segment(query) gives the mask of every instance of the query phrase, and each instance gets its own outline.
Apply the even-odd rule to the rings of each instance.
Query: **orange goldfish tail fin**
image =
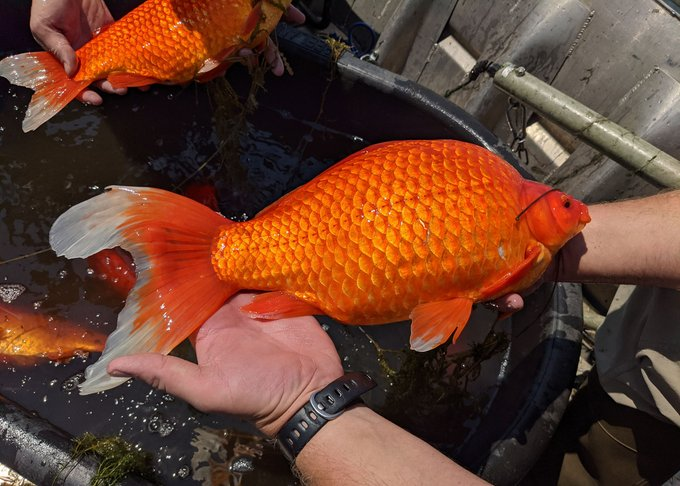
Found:
[[[33,89],[35,93],[30,101],[22,127],[24,132],[34,130],[54,116],[88,86],[89,81],[74,81],[67,76],[61,63],[51,54],[47,52],[31,52],[3,58],[0,62],[0,76],[4,77],[13,84]]]
[[[107,372],[107,364],[116,357],[145,352],[168,353],[197,329],[238,289],[220,280],[213,268],[211,257],[213,240],[220,228],[234,223],[193,200],[159,189],[125,187],[108,187],[106,192],[72,207],[58,218],[50,230],[50,244],[58,255],[70,258],[84,258],[104,249],[119,246],[131,253],[136,264],[137,280],[118,318],[117,329],[109,336],[101,358],[86,370],[86,381],[80,385],[81,394],[88,394],[112,388],[124,382],[126,378],[111,377]]]

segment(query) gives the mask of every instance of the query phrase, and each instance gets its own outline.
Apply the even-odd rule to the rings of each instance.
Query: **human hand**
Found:
[[[123,357],[113,360],[108,367],[109,374],[120,376],[133,376],[183,399],[202,411],[233,414],[249,419],[267,435],[274,436],[287,420],[308,400],[312,393],[322,388],[343,374],[339,357],[331,340],[312,316],[269,321],[258,321],[250,318],[239,309],[251,301],[254,294],[243,293],[235,296],[202,326],[196,336],[195,345],[198,365],[176,357],[157,354],[143,354]]]
[[[279,76],[283,75],[285,67],[284,63],[276,44],[271,38],[268,38],[266,43],[262,51],[265,61],[270,67],[274,75]],[[291,5],[287,9],[283,16],[283,20],[289,23],[296,25],[304,23],[305,19],[305,15],[298,9]],[[257,61],[257,53],[250,49],[241,49],[238,54],[243,58],[252,66],[256,65]],[[225,65],[224,71],[221,72],[222,75],[227,68]]]
[[[78,71],[78,61],[75,51],[90,40],[101,28],[115,21],[103,0],[33,0],[31,8],[30,27],[34,37],[38,43],[55,56],[63,65],[68,76],[72,77]],[[76,97],[82,102],[94,105],[98,105],[103,102],[102,97],[96,92],[92,90],[85,90]],[[108,81],[104,80],[94,83],[96,87],[108,93],[125,94],[128,90],[124,88],[115,89]]]

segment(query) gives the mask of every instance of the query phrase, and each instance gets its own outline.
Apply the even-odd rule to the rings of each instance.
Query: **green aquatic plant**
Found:
[[[463,351],[451,352],[447,343],[427,352],[401,351],[400,367],[396,371],[385,359],[386,352],[393,352],[376,347],[379,364],[393,384],[388,391],[381,412],[385,417],[422,436],[435,443],[451,435],[460,424],[450,420],[451,417],[459,417],[476,418],[482,413],[486,397],[485,393],[477,391],[473,393],[468,390],[469,385],[479,377],[484,362],[506,350],[509,344],[509,337],[504,333],[490,332],[482,342],[473,344]]]
[[[137,474],[144,477],[150,478],[152,474],[151,461],[151,454],[128,442],[119,436],[113,436],[98,438],[94,434],[87,432],[73,440],[74,444],[72,451],[72,459],[75,464],[88,454],[95,454],[100,461],[96,474],[92,477],[91,486],[109,486],[117,484],[126,476],[130,474]]]

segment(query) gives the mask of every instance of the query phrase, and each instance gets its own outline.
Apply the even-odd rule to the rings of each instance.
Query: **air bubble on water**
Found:
[[[166,419],[160,414],[156,414],[151,417],[148,423],[147,427],[150,432],[157,433],[162,437],[166,437],[171,434],[174,430],[175,426],[171,421]]]
[[[233,459],[231,463],[229,468],[230,472],[235,473],[247,473],[251,472],[255,469],[251,457],[240,456]]]
[[[326,332],[329,332],[330,328],[331,327],[327,324],[321,324],[321,328]]]
[[[67,277],[68,275],[68,271],[66,270],[61,270],[60,272],[59,270],[58,277],[61,279],[63,279]]]
[[[26,289],[27,288],[20,284],[2,284],[0,287],[0,299],[4,302],[8,304],[12,302],[25,292]]]
[[[94,191],[99,191],[100,189],[101,188],[97,185],[92,185],[88,187],[89,190]]]
[[[187,465],[183,465],[177,470],[176,475],[178,477],[182,479],[184,479],[188,478],[191,472],[191,468]]]
[[[95,270],[89,267],[86,270],[86,274],[90,276],[94,275],[95,274]]]
[[[84,373],[77,373],[64,381],[61,386],[61,389],[66,392],[71,392],[77,389],[78,385],[84,381]]]

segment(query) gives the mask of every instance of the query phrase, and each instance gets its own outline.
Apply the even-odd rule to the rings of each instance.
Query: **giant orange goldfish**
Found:
[[[474,304],[527,288],[541,276],[557,251],[591,220],[586,206],[572,197],[523,178],[510,164],[481,147],[454,140],[387,142],[356,152],[263,210],[250,221],[235,223],[189,199],[154,188],[111,187],[104,193],[71,208],[57,219],[50,232],[51,247],[60,255],[80,258],[108,247],[121,246],[134,256],[138,278],[100,360],[89,368],[80,392],[89,393],[111,388],[127,379],[110,377],[105,368],[114,357],[141,352],[167,353],[194,331],[239,289],[267,290],[242,309],[253,317],[266,319],[325,314],[347,324],[379,324],[411,318],[411,347],[423,352],[459,335],[469,319]]]
[[[290,0],[147,0],[118,21],[103,29],[89,42],[76,51],[80,67],[72,79],[67,76],[62,65],[52,54],[45,52],[24,53],[0,60],[0,74],[14,84],[30,88],[35,91],[22,125],[24,131],[34,130],[52,117],[92,83],[106,78],[115,87],[140,87],[155,83],[180,84],[195,80],[207,80],[223,70],[228,59],[236,57],[240,48],[254,48],[264,43],[290,3]]]
[[[8,306],[0,304],[0,359],[4,362],[25,366],[44,360],[62,361],[85,353],[102,351],[106,338],[105,334],[83,328],[63,319],[50,318],[39,313],[12,308]]]

